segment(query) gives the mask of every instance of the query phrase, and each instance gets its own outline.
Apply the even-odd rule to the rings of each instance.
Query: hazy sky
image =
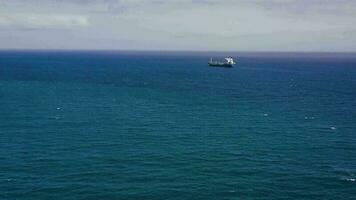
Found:
[[[0,48],[5,49],[11,48],[24,49],[108,49],[169,50],[203,50],[270,51],[356,51],[356,0],[0,0]]]

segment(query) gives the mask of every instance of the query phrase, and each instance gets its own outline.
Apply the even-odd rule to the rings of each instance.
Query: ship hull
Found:
[[[234,66],[232,64],[224,63],[209,63],[208,62],[209,66],[214,67],[221,67],[230,68]]]

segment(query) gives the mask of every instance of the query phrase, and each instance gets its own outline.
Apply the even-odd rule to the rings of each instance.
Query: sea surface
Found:
[[[266,53],[160,52],[88,51],[0,51],[0,200],[91,200],[167,200],[272,199],[356,199],[356,54],[348,53]],[[238,57],[237,64],[234,68],[216,68],[206,66],[210,57],[223,58],[223,56]]]

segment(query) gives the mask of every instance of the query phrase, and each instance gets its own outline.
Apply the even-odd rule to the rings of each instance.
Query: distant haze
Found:
[[[0,49],[116,49],[139,50],[182,50],[247,51],[356,51],[356,1],[352,0],[25,0],[0,0]]]

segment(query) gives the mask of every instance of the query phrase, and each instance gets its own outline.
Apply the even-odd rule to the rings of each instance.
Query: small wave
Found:
[[[59,116],[49,116],[48,119],[54,120],[58,120],[62,118]]]
[[[343,176],[341,179],[348,182],[355,182],[356,180],[356,179],[353,175],[352,173],[351,176]]]

